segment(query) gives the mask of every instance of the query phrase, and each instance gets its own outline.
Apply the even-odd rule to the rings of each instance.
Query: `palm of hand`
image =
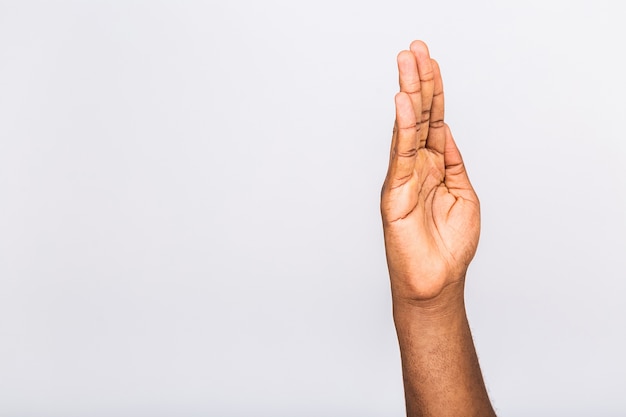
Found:
[[[416,300],[434,299],[449,283],[463,281],[466,269],[476,250],[480,227],[479,202],[466,174],[463,162],[449,130],[443,121],[443,88],[437,63],[430,59],[425,44],[415,41],[411,46],[411,51],[402,51],[398,57],[401,91],[396,97],[396,123],[393,136],[389,170],[383,188],[381,203],[387,258],[394,295]]]

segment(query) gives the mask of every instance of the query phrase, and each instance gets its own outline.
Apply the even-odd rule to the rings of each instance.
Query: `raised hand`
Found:
[[[409,50],[402,51],[398,56],[400,91],[395,97],[396,117],[392,140],[389,167],[382,191],[381,205],[386,251],[394,299],[421,301],[434,299],[450,284],[459,282],[461,289],[467,268],[475,253],[479,237],[480,225],[479,201],[470,183],[460,154],[453,139],[449,128],[444,122],[444,100],[442,79],[437,62],[430,58],[427,46],[422,41],[413,41]]]
[[[431,58],[424,42],[414,41],[408,51],[402,51],[398,56],[400,91],[395,97],[396,115],[388,172],[382,189],[381,206],[388,265],[391,279],[394,318],[400,349],[408,417],[479,416],[495,416],[484,385],[465,310],[463,290],[466,270],[476,251],[480,227],[479,201],[468,179],[462,159],[444,119],[443,87],[438,64]]]

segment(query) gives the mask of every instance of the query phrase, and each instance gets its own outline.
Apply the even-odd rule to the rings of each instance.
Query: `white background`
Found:
[[[401,416],[404,412],[398,348],[393,327],[378,202],[386,167],[397,77],[394,57],[414,39],[424,39],[443,69],[448,119],[482,202],[483,229],[479,251],[468,275],[467,298],[469,317],[488,389],[499,416],[626,416],[626,282],[626,148],[623,128],[626,112],[625,14],[618,1],[476,1],[298,2],[86,1],[0,1],[0,416],[330,416]]]

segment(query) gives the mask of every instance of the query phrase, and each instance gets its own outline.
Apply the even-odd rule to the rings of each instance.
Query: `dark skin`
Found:
[[[476,251],[480,230],[480,204],[467,175],[463,161],[449,128],[444,121],[444,100],[442,79],[437,62],[431,59],[426,44],[415,40],[408,49],[398,54],[400,91],[395,98],[396,114],[388,172],[382,189],[381,204],[385,243],[392,293],[394,319],[400,346],[408,417],[427,416],[495,416],[485,388],[466,316],[464,300],[464,286],[466,271]]]

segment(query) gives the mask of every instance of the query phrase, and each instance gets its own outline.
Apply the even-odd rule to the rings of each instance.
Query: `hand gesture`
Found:
[[[434,299],[450,284],[458,284],[462,288],[466,270],[476,251],[480,228],[479,201],[470,183],[461,157],[448,127],[444,122],[444,100],[442,80],[438,64],[430,56],[426,44],[415,40],[408,51],[401,51],[398,57],[400,91],[395,97],[396,117],[392,139],[389,167],[382,191],[381,206],[387,259],[394,298],[418,301]]]

